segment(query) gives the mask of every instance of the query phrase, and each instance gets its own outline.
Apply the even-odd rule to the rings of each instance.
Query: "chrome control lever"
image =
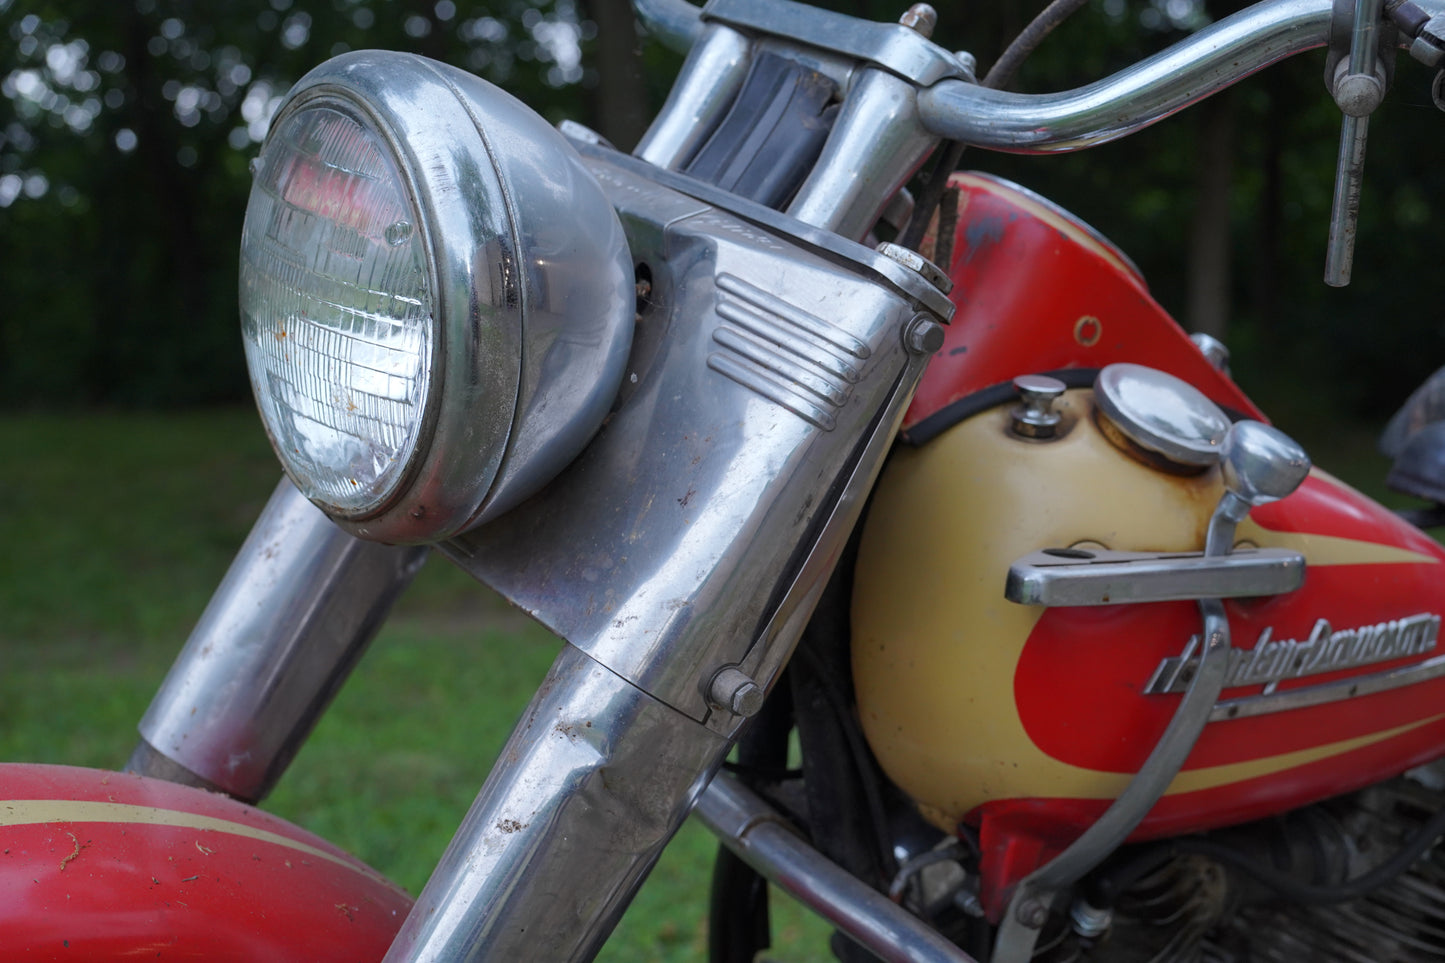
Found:
[[[1363,173],[1369,116],[1382,100],[1385,92],[1385,70],[1378,51],[1383,0],[1353,0],[1353,23],[1350,31],[1348,57],[1340,60],[1327,80],[1331,93],[1344,115],[1337,164],[1324,279],[1330,286],[1346,286],[1350,281]],[[1336,2],[1336,12],[1342,5]]]
[[[1280,430],[1257,421],[1242,421],[1231,425],[1221,445],[1220,466],[1226,490],[1211,518],[1206,538],[1205,557],[1216,557],[1228,554],[1233,546],[1235,529],[1253,507],[1281,499],[1296,490],[1310,471],[1311,461],[1300,445]]]

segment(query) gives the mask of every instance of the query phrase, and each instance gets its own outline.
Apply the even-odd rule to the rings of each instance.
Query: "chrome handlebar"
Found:
[[[954,80],[943,81],[919,93],[919,109],[924,125],[939,136],[986,148],[1017,153],[1065,152],[1095,146],[1135,132],[1282,59],[1327,43],[1332,7],[1330,0],[1267,0],[1209,26],[1165,50],[1107,78],[1070,91],[1048,94],[1022,94],[990,89]]]
[[[1196,33],[1165,50],[1104,79],[1073,90],[1047,94],[1022,94],[990,89],[958,79],[943,79],[918,92],[918,110],[924,127],[937,136],[1004,152],[1036,153],[1073,151],[1114,140],[1147,126],[1282,59],[1326,44],[1329,37],[1332,0],[1265,0]],[[660,41],[685,51],[703,30],[705,10],[682,0],[634,0],[639,18]]]
[[[808,223],[860,237],[939,138],[1003,152],[1050,153],[1080,150],[1127,136],[1286,57],[1329,44],[1332,58],[1347,57],[1340,66],[1349,68],[1327,84],[1344,114],[1325,280],[1336,287],[1349,282],[1368,116],[1383,94],[1387,71],[1376,73],[1377,45],[1397,46],[1433,67],[1445,57],[1445,2],[1425,0],[1263,0],[1105,79],[1065,92],[1025,95],[979,86],[968,71],[921,72],[839,40],[838,14],[807,15],[799,4],[775,0],[789,10],[786,29],[777,28],[774,40],[800,48],[805,58],[836,57],[871,69],[843,78],[848,88],[891,83],[892,97],[848,96],[853,113],[876,120],[863,135],[829,141],[834,170],[812,177],[789,212]],[[747,67],[749,36],[775,32],[767,18],[738,20],[738,0],[712,0],[702,9],[683,0],[634,0],[640,19],[660,40],[685,51],[709,29],[731,40],[729,83],[739,82]],[[679,159],[679,131],[694,139],[702,135],[699,109],[665,109],[638,155],[665,168]],[[706,102],[718,114],[728,102],[721,75],[703,70],[704,83],[679,85],[692,99],[675,94],[668,107]],[[921,46],[936,62],[958,66],[964,59],[904,30],[915,48]],[[884,146],[892,166],[867,165],[868,143]],[[744,32],[726,30],[729,21]]]

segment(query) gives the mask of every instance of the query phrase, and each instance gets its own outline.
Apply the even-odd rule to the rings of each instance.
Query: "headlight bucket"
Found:
[[[541,117],[504,92],[469,73],[412,55],[362,50],[332,59],[304,76],[278,112],[261,153],[242,243],[242,320],[253,384],[268,432],[291,480],[339,524],[361,537],[402,544],[441,540],[494,517],[538,489],[575,457],[603,420],[620,383],[630,346],[635,298],[632,263],[617,215],[576,153]],[[405,255],[376,278],[387,245],[410,244],[404,226],[392,236],[346,206],[380,192],[384,211],[403,209],[385,191],[394,186],[414,216],[420,276],[411,276]],[[417,301],[430,313],[404,350],[373,344],[370,332],[395,320],[375,317],[373,305],[397,283]],[[332,198],[305,196],[311,208],[291,206],[275,166],[305,162],[339,183]],[[404,416],[380,444],[350,385],[324,384],[342,376],[384,386],[361,405],[388,404]],[[299,362],[273,344],[297,324],[322,331],[311,339],[347,356]],[[359,174],[309,132],[329,123],[348,157],[384,153],[392,166],[371,164],[381,175]],[[347,459],[369,462],[355,498],[321,480],[347,476]],[[304,450],[315,428],[340,443]],[[350,280],[340,285],[327,273],[339,262]],[[415,368],[421,381],[407,388],[407,373]],[[364,249],[348,269],[352,249]]]

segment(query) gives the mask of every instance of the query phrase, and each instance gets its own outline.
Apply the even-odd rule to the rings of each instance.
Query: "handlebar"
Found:
[[[1074,151],[1117,139],[1151,124],[1279,60],[1325,44],[1329,36],[1332,0],[1265,0],[1196,33],[1165,50],[1104,79],[1070,91],[1046,94],[1022,94],[990,89],[957,79],[942,80],[918,92],[918,109],[923,124],[932,134],[984,148],[1017,153],[1041,153]],[[686,51],[703,30],[702,9],[682,0],[633,0],[639,17],[651,33],[672,48]]]
[[[1332,0],[1266,0],[1209,26],[1169,48],[1104,79],[1070,91],[1048,94],[1021,94],[989,89],[958,81],[943,81],[919,93],[919,113],[927,129],[943,137],[990,149],[1019,153],[1067,152],[1101,144],[1135,132],[1281,59],[1326,44],[1330,25]]]

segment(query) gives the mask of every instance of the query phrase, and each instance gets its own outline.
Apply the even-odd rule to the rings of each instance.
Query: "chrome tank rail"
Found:
[[[867,249],[734,198],[726,211],[704,185],[647,168],[633,158],[593,149],[583,153],[620,214],[636,260],[651,272],[650,307],[640,314],[628,376],[612,416],[582,456],[540,494],[497,520],[439,547],[453,560],[620,676],[688,716],[725,732],[742,721],[710,687],[720,671],[741,666],[765,689],[788,653],[862,505],[857,494],[869,487],[936,340],[927,336],[952,308],[942,293],[913,272]],[[710,202],[668,188],[684,186]]]

